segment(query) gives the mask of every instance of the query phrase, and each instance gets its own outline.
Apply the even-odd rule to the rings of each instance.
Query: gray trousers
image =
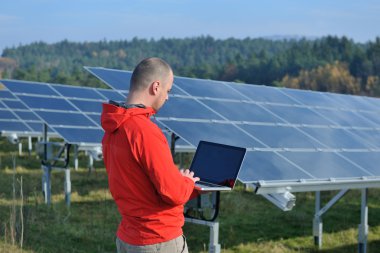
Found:
[[[188,253],[187,243],[186,242],[186,238],[182,235],[178,237],[169,241],[150,245],[139,246],[131,245],[127,243],[124,242],[118,238],[116,239],[117,253]]]

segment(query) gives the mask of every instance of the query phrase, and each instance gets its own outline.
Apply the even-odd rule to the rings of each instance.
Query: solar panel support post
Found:
[[[29,157],[31,155],[32,151],[32,137],[30,136],[28,136],[28,151]]]
[[[343,189],[337,194],[322,208],[320,208],[321,203],[320,200],[320,191],[319,194],[316,194],[316,200],[315,213],[313,221],[313,231],[314,241],[315,245],[319,247],[320,249],[322,246],[322,229],[323,225],[322,220],[322,215],[325,213],[341,199],[348,191],[348,189]]]
[[[94,160],[92,156],[93,155],[88,155],[89,158],[88,163],[89,172],[92,172],[94,170],[94,166],[93,163],[94,165]]]
[[[65,195],[65,201],[67,206],[70,206],[71,196],[71,184],[70,173],[70,169],[66,168],[65,171],[65,181],[64,185]]]
[[[43,156],[42,167],[43,171],[42,180],[42,186],[44,195],[45,203],[50,206],[51,200],[51,165],[43,161],[47,161],[48,157],[47,142],[47,136],[48,128],[47,124],[43,124]]]
[[[367,251],[367,247],[368,227],[368,203],[367,205],[368,197],[368,188],[366,188],[361,190],[361,224],[359,225],[358,242],[358,252],[361,253],[366,253]]]
[[[174,161],[175,151],[175,145],[176,141],[180,138],[174,134],[176,133],[172,133],[171,136],[171,147],[170,145],[171,149],[171,153]]]
[[[220,253],[221,251],[221,246],[218,241],[219,235],[219,222],[212,221],[208,221],[191,218],[186,218],[186,222],[188,222],[201,225],[205,225],[209,227],[210,229],[210,234],[209,249],[209,253]]]
[[[22,143],[21,140],[18,144],[19,152],[20,157],[22,154]]]
[[[42,179],[42,187],[44,196],[45,204],[50,205],[51,203],[51,166],[49,165],[42,165],[43,172]]]
[[[74,168],[77,172],[79,163],[78,160],[78,145],[74,145]]]
[[[65,174],[65,180],[64,184],[65,198],[66,205],[69,207],[70,206],[71,196],[71,183],[70,170],[68,167],[69,158],[69,154],[70,144],[66,144],[65,147],[64,151],[66,164],[65,164],[64,168]]]
[[[322,246],[322,235],[323,228],[322,217],[320,216],[315,215],[313,219],[313,231],[314,241],[314,245],[321,249]],[[322,192],[318,191],[315,194],[315,213],[318,213],[320,209],[321,205],[320,197],[321,193]]]

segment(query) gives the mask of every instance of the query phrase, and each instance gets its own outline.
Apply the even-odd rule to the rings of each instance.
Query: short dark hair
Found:
[[[155,57],[150,57],[152,58],[147,58],[141,61],[135,68],[132,75],[131,80],[130,87],[130,91],[142,90],[148,87],[154,81],[158,80],[162,82],[166,82],[169,77],[170,73],[172,73],[172,70],[169,64],[163,60]]]

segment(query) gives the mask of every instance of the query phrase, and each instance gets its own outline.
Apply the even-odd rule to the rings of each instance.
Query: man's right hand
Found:
[[[200,178],[198,177],[194,177],[194,172],[193,172],[188,169],[185,170],[181,169],[180,172],[183,176],[190,178],[194,183],[200,180]]]

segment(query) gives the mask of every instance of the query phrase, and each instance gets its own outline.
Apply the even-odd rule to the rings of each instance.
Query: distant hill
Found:
[[[49,82],[83,85],[99,86],[103,84],[83,71],[83,66],[99,66],[119,69],[132,70],[137,63],[144,58],[154,56],[161,57],[171,64],[176,75],[228,81],[284,86],[299,88],[372,95],[380,95],[380,38],[365,44],[356,43],[351,39],[344,37],[328,36],[321,38],[275,35],[263,38],[227,39],[218,39],[208,36],[180,39],[167,39],[151,40],[135,38],[131,40],[88,42],[79,43],[65,40],[54,44],[39,42],[13,48],[4,49],[2,56],[6,63],[2,65],[3,77]],[[336,85],[323,85],[325,81],[338,83]],[[350,84],[346,84],[344,80],[350,80]],[[355,88],[346,88],[347,85]],[[334,86],[333,90],[329,89]]]
[[[315,36],[311,36],[293,35],[273,35],[269,36],[262,36],[258,38],[260,38],[268,40],[278,41],[287,40],[293,40],[297,41],[305,39],[305,40],[309,40],[311,41],[319,39],[321,37]]]

